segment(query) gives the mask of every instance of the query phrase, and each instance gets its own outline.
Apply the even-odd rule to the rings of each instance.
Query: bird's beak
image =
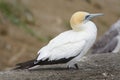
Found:
[[[98,16],[103,16],[103,13],[98,13],[94,14],[90,14],[88,19],[90,20],[91,19]]]

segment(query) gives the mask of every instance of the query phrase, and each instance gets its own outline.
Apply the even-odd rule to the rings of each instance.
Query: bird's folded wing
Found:
[[[83,41],[77,42],[73,42],[67,43],[63,45],[56,47],[52,50],[50,56],[49,55],[49,60],[58,60],[62,58],[63,58],[67,59],[71,57],[75,57],[78,56],[83,49],[85,45],[86,41],[84,39]]]
[[[69,32],[65,32],[57,36],[57,37],[50,41],[48,45],[44,47],[38,52],[38,56],[37,60],[47,60],[45,59],[53,60],[57,60],[63,58],[67,58],[74,57],[78,55],[79,55],[79,54],[85,45],[86,43],[86,41],[83,37],[85,36],[78,36],[76,37],[77,34],[71,31],[67,31]]]
[[[55,47],[54,45],[54,48],[50,49],[49,48],[47,52],[47,48],[45,48],[46,50],[45,51],[41,51],[41,52],[38,57],[37,60],[44,60],[48,59],[52,61],[53,60],[58,60],[63,58],[67,59],[71,57],[75,57],[80,54],[80,53],[83,49],[86,43],[86,41],[84,40],[76,42],[71,42],[65,43],[61,45]]]

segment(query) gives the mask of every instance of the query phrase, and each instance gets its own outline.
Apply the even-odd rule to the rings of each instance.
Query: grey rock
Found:
[[[2,71],[0,73],[0,80],[119,80],[120,78],[120,63],[119,65],[120,58],[120,54],[112,54],[108,53],[106,54],[92,54],[85,56],[88,58],[84,61],[79,63],[79,70],[69,70],[65,68],[65,67],[61,65],[49,66],[44,66],[38,68],[40,69],[28,70],[18,70]]]

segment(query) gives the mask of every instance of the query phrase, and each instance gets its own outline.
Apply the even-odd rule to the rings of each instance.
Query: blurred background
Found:
[[[98,13],[96,12],[104,13],[104,16],[102,17],[95,18],[93,21],[95,22],[98,28],[98,37],[102,35],[109,27],[119,19],[120,15],[120,0],[0,0],[0,70],[5,70],[15,66],[16,63],[22,62],[35,58],[36,56],[37,51],[43,46],[47,44],[50,39],[56,36],[60,33],[67,30],[71,29],[69,24],[69,20],[72,14],[77,11],[86,11],[92,13]]]

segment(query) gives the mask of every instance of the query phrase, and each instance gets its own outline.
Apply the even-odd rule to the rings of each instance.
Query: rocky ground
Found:
[[[120,54],[114,54],[106,53],[104,54],[98,54],[90,55],[86,56],[86,57],[83,61],[79,63],[79,70],[69,70],[65,68],[65,65],[59,65],[49,66],[51,65],[47,66],[42,66],[37,69],[31,70],[16,70],[4,71],[0,72],[0,80],[120,80]]]

